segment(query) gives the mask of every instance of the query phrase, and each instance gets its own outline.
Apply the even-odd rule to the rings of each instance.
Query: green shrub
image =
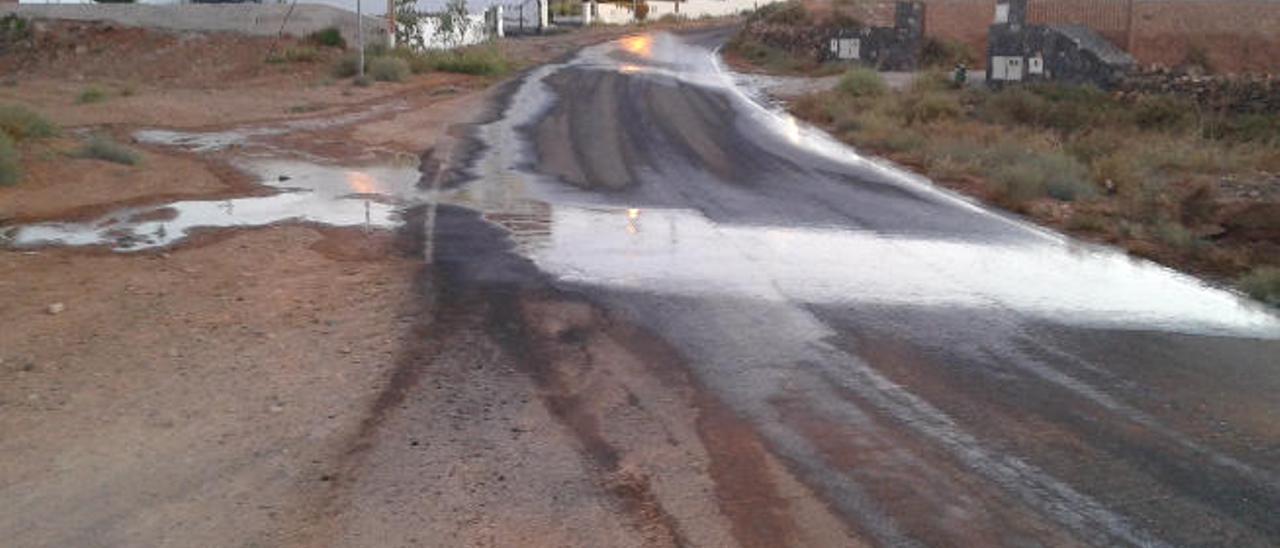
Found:
[[[1206,122],[1203,134],[1205,138],[1241,143],[1255,143],[1265,145],[1280,145],[1280,116],[1272,114],[1248,113],[1232,115],[1220,116],[1209,118]]]
[[[407,63],[410,69],[413,74],[422,74],[433,70],[432,59],[427,55],[405,47],[397,47],[388,52],[389,55],[402,59]]]
[[[945,91],[953,90],[958,87],[952,79],[950,73],[942,70],[927,70],[916,73],[911,85],[910,92],[922,92]]]
[[[742,33],[729,44],[731,49],[754,64],[764,68],[771,72],[797,72],[813,65],[811,61],[797,56],[784,49],[776,47]]]
[[[1119,107],[1106,93],[1090,86],[1047,85],[1008,88],[998,92],[977,96],[981,99],[978,109],[979,117],[985,121],[1006,125],[1024,125],[1070,133],[1083,129],[1106,124],[1115,114]]]
[[[1114,150],[1089,162],[1091,179],[1103,187],[1118,193],[1130,192],[1140,187],[1148,175],[1133,154],[1127,151],[1118,151]]]
[[[960,116],[962,109],[958,99],[955,95],[945,92],[910,93],[902,96],[899,105],[899,113],[907,125],[922,124],[928,124],[944,120],[954,119]]]
[[[1094,194],[1094,189],[1087,181],[1087,168],[1075,159],[1064,154],[1027,151],[1015,160],[996,166],[991,176],[997,188],[1004,197],[1016,203],[1041,197],[1046,195],[1061,201],[1071,201]]]
[[[1184,252],[1193,252],[1201,245],[1201,241],[1188,229],[1178,222],[1166,220],[1159,222],[1152,228],[1151,233],[1155,239],[1174,249]]]
[[[1172,131],[1184,130],[1195,124],[1196,114],[1196,106],[1191,101],[1171,95],[1150,95],[1141,97],[1133,106],[1132,113],[1134,123],[1143,130]]]
[[[932,37],[927,37],[921,47],[919,55],[920,62],[924,67],[941,68],[949,69],[960,63],[971,65],[976,61],[977,57],[969,45],[962,42],[940,39]]]
[[[496,47],[489,45],[457,49],[448,51],[434,51],[427,53],[429,65],[435,70],[447,72],[486,76],[494,76],[503,74],[510,70],[510,64],[505,55]]]
[[[93,136],[74,153],[75,157],[96,159],[126,165],[136,165],[140,160],[139,155],[132,150],[116,142],[106,135],[99,134]]]
[[[1048,101],[1022,87],[1011,87],[994,93],[986,94],[978,109],[979,117],[985,121],[1006,125],[1023,125],[1038,126],[1042,115],[1048,108]]]
[[[881,75],[873,69],[859,67],[848,71],[840,78],[837,88],[840,92],[852,97],[862,98],[867,97],[877,97],[883,95],[889,90]]]
[[[339,29],[335,27],[328,27],[311,33],[306,36],[305,41],[312,44],[323,47],[346,48],[346,43]]]
[[[359,56],[359,52],[349,52],[338,59],[332,70],[333,76],[339,78],[346,78],[356,76],[358,71]]]
[[[0,186],[7,186],[17,184],[21,178],[22,173],[19,161],[19,155],[13,139],[9,137],[7,133],[0,132]]]
[[[84,104],[96,103],[105,100],[108,96],[106,91],[99,87],[95,86],[90,86],[82,91],[77,98],[77,103]]]
[[[42,138],[56,136],[59,132],[57,126],[32,110],[19,105],[0,105],[0,133],[5,133],[15,141],[20,141],[30,138]]]
[[[314,48],[303,46],[294,46],[286,49],[283,54],[284,60],[293,63],[310,63],[318,61],[321,57],[320,52]]]
[[[1065,151],[1084,163],[1089,164],[1104,158],[1121,149],[1125,143],[1124,136],[1115,132],[1102,130],[1095,130],[1076,135],[1064,144]]]
[[[802,25],[808,23],[810,19],[809,13],[802,3],[797,1],[789,1],[789,2],[768,4],[754,11],[748,19],[752,22],[762,21],[770,24],[785,25]]]
[[[29,21],[15,14],[11,13],[0,18],[0,44],[19,42],[30,38],[31,34]]]
[[[385,57],[376,57],[371,60],[368,69],[370,77],[377,81],[390,82],[398,82],[402,81],[410,75],[411,71],[409,63],[403,59],[396,57],[383,56]]]
[[[1048,101],[1047,109],[1040,118],[1040,127],[1057,130],[1066,133],[1073,133],[1080,130],[1105,125],[1115,118],[1118,110],[1118,105],[1107,93],[1095,87],[1086,85],[1040,85],[1032,87],[1032,92]]]
[[[1238,281],[1238,285],[1242,291],[1260,301],[1275,306],[1280,306],[1280,267],[1268,266],[1263,266],[1254,269]]]

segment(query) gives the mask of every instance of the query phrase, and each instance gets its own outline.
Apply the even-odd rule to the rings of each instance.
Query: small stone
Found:
[[[56,315],[62,313],[65,309],[65,305],[60,302],[49,304],[46,310],[48,314],[52,315]]]
[[[287,175],[280,175],[279,174],[278,179],[279,182],[283,182],[291,180],[291,177]]]
[[[275,405],[271,405],[268,410],[272,413],[280,413],[284,411],[284,410],[283,406],[277,404]]]

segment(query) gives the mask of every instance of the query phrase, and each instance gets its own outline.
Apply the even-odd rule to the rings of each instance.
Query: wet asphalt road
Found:
[[[476,129],[481,148],[469,162],[467,182],[440,191],[445,205],[428,215],[429,241],[440,261],[471,282],[502,289],[538,283],[581,296],[660,337],[678,352],[704,388],[751,424],[779,457],[858,533],[880,545],[1091,545],[1280,546],[1280,321],[1274,313],[1187,276],[1109,250],[1075,242],[954,196],[904,172],[858,155],[770,107],[752,93],[749,80],[723,71],[714,52],[727,30],[685,34],[644,34],[582,51],[570,61],[537,69],[516,84],[496,120]],[[506,232],[503,245],[479,241],[456,206],[478,211]]]

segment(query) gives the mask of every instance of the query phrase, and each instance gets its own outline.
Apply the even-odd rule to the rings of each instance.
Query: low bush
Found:
[[[861,98],[882,96],[888,91],[888,87],[880,74],[873,69],[860,67],[848,71],[840,78],[837,88],[840,92],[852,97]]]
[[[1188,100],[1170,95],[1147,95],[1138,99],[1132,107],[1133,122],[1141,129],[1151,131],[1184,131],[1196,123],[1197,111],[1195,104]]]
[[[1168,247],[1183,253],[1195,253],[1202,248],[1203,242],[1191,231],[1179,222],[1168,220],[1157,222],[1150,230],[1151,236]]]
[[[730,48],[753,64],[763,68],[770,72],[795,72],[813,66],[812,61],[799,57],[784,49],[773,46],[751,37],[742,34],[730,44]]]
[[[922,93],[914,92],[902,96],[898,108],[899,114],[907,125],[926,124],[958,118],[962,112],[962,108],[956,95],[944,92],[931,91]]]
[[[56,136],[59,132],[58,127],[37,113],[25,107],[18,105],[0,105],[0,133],[5,133],[15,141],[20,141],[30,138],[42,138]]]
[[[1020,203],[1045,196],[1049,196],[1060,201],[1071,201],[1094,194],[1093,186],[1087,181],[1087,167],[1068,155],[1055,152],[1045,152],[1027,151],[1015,160],[995,166],[992,175],[992,179],[1003,198],[1014,203]]]
[[[1125,135],[1120,132],[1099,129],[1076,134],[1064,144],[1064,150],[1083,163],[1090,164],[1103,159],[1111,155],[1116,151],[1121,149],[1125,143]]]
[[[390,82],[400,82],[407,78],[411,73],[410,65],[406,60],[397,57],[386,56],[374,58],[369,64],[368,71],[370,77],[377,81]]]
[[[310,63],[318,61],[321,57],[321,53],[314,48],[303,46],[296,46],[285,49],[283,56],[285,61],[296,63]]]
[[[491,45],[485,45],[457,49],[448,51],[432,51],[427,54],[428,62],[432,69],[447,72],[486,76],[496,76],[504,74],[510,70],[510,63],[500,49]]]
[[[1148,176],[1143,168],[1131,153],[1113,150],[1109,154],[1089,160],[1084,160],[1090,167],[1090,178],[1111,193],[1128,193],[1138,188]]]
[[[308,34],[305,38],[306,42],[319,46],[345,49],[347,45],[339,29],[335,27],[328,27]]]
[[[22,173],[19,161],[19,155],[13,139],[9,137],[7,133],[0,132],[0,186],[7,186],[17,184],[21,178]]]
[[[8,44],[27,40],[31,35],[31,26],[28,20],[12,13],[0,17],[0,44]]]
[[[1258,300],[1273,306],[1280,306],[1280,267],[1268,266],[1263,266],[1254,269],[1238,280],[1238,287],[1247,294]]]
[[[1228,141],[1235,143],[1250,143],[1266,145],[1280,145],[1280,116],[1272,114],[1248,113],[1242,114],[1209,117],[1205,122],[1203,134],[1205,138]]]
[[[359,52],[349,52],[338,59],[332,70],[333,76],[339,78],[349,78],[357,75],[359,68]]]
[[[91,86],[85,89],[77,96],[77,103],[82,104],[87,104],[100,102],[105,100],[108,96],[107,92],[102,88],[95,86]]]
[[[1023,125],[1055,130],[1069,134],[1085,129],[1106,125],[1121,108],[1104,92],[1088,86],[1042,85],[1036,86],[1010,88],[994,93],[978,94],[978,116],[984,121],[1006,125]]]
[[[810,21],[810,16],[808,11],[800,1],[789,1],[788,2],[768,4],[754,11],[748,19],[751,22],[765,22],[771,24],[796,26],[805,24]]]
[[[978,109],[979,118],[987,122],[1005,125],[1020,125],[1039,126],[1041,117],[1047,109],[1047,100],[1021,87],[1015,87],[984,95]]]
[[[398,47],[389,51],[388,55],[404,60],[408,65],[412,74],[422,74],[433,70],[432,59],[426,54],[411,49],[406,47]]]
[[[126,165],[136,165],[140,160],[139,155],[129,148],[114,141],[108,136],[99,134],[93,136],[74,153],[75,157],[96,159]]]
[[[948,40],[931,37],[927,37],[921,46],[919,57],[920,62],[924,67],[949,69],[958,64],[973,65],[977,58],[970,46],[962,42]]]

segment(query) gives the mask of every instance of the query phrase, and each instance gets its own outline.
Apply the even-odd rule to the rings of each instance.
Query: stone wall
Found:
[[[1147,94],[1172,93],[1193,99],[1202,106],[1211,110],[1239,113],[1280,115],[1280,76],[1264,75],[1229,76],[1203,76],[1182,74],[1166,70],[1157,70],[1133,75],[1122,84],[1121,91],[1127,94]]]

